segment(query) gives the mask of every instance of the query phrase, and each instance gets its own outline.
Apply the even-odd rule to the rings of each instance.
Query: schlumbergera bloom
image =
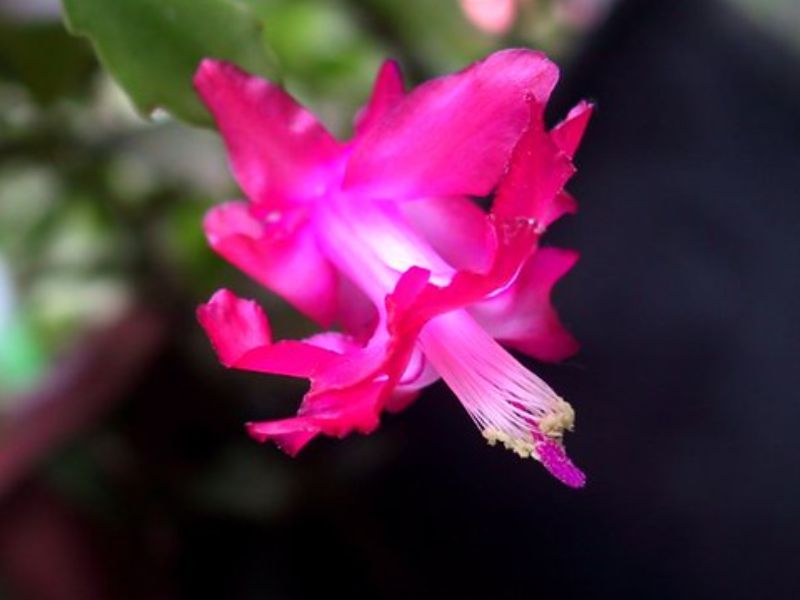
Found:
[[[378,74],[371,99],[356,117],[354,139],[341,143],[279,87],[216,60],[204,60],[194,82],[226,141],[233,171],[250,202],[228,202],[211,210],[203,223],[211,246],[222,256],[285,299],[329,331],[301,340],[273,341],[266,315],[257,304],[221,289],[197,312],[224,366],[307,379],[311,382],[296,417],[248,424],[249,433],[259,441],[271,440],[292,456],[319,434],[342,437],[354,431],[370,433],[378,426],[381,412],[402,410],[426,386],[443,377],[491,445],[499,442],[523,457],[534,457],[567,486],[581,487],[586,479],[563,451],[563,432],[573,427],[574,410],[543,381],[517,361],[500,343],[543,361],[561,360],[578,349],[575,340],[563,329],[549,299],[551,288],[577,261],[574,251],[538,247],[539,238],[553,221],[577,208],[563,187],[574,171],[571,161],[592,111],[582,102],[550,132],[543,125],[543,110],[559,74],[556,66],[540,53],[521,49],[498,52],[460,72],[427,82],[406,94],[397,64],[387,61]],[[490,212],[483,211],[472,199],[494,193]]]

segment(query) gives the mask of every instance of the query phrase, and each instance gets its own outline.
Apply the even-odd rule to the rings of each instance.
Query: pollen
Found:
[[[539,428],[543,434],[551,438],[557,439],[561,439],[565,430],[572,431],[574,428],[575,415],[574,410],[569,403],[558,397],[557,405],[553,411],[541,418],[538,424]]]
[[[482,434],[490,446],[495,446],[498,442],[502,443],[505,448],[512,451],[522,458],[532,458],[540,460],[535,448],[533,437],[529,436],[528,438],[512,437],[506,433],[496,428],[489,427],[483,430]]]

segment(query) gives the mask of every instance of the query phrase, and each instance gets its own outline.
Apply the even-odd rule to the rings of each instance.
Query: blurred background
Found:
[[[148,12],[158,1],[125,0],[129,27],[114,31],[96,1],[64,0],[72,31],[89,35],[103,60],[102,67],[89,40],[67,33],[58,0],[0,0],[0,599],[200,598],[570,598],[800,598],[800,377],[795,363],[800,355],[800,6],[797,0],[525,0],[489,3],[435,0],[173,0],[163,2],[193,33],[179,35]],[[289,381],[222,369],[194,319],[194,308],[222,285],[262,301],[279,337],[303,335],[314,329],[278,299],[257,287],[207,249],[200,227],[203,212],[216,202],[239,196],[218,137],[178,73],[189,73],[207,47],[233,51],[250,68],[281,82],[341,137],[349,135],[351,117],[368,96],[374,74],[385,56],[400,60],[409,85],[456,69],[508,45],[542,48],[562,66],[562,79],[551,107],[552,123],[580,98],[594,99],[600,107],[577,158],[579,172],[570,187],[581,203],[580,214],[557,225],[547,241],[581,251],[580,265],[556,288],[556,303],[584,350],[562,365],[529,365],[569,399],[578,412],[577,431],[567,441],[573,458],[589,473],[589,486],[578,492],[562,487],[537,466],[486,446],[446,386],[437,383],[403,414],[387,417],[378,433],[339,441],[320,439],[294,460],[245,436],[243,421],[291,414],[304,388]],[[172,54],[170,34],[185,44]]]

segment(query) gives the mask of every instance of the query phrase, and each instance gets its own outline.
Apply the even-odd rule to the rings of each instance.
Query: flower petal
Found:
[[[239,298],[229,291],[223,289],[215,293],[208,302],[197,309],[198,319],[209,337],[223,365],[229,367],[288,376],[309,378],[338,357],[333,351],[307,343],[292,341],[284,341],[273,344],[267,319],[261,308],[253,301]]]
[[[215,207],[208,212],[204,221],[204,228],[211,247],[223,257],[268,288],[284,298],[313,319],[324,326],[331,325],[337,314],[338,281],[336,271],[317,247],[313,232],[303,221],[298,212],[284,215],[275,211],[274,222],[268,224],[255,217],[250,206],[242,202],[229,202]]]
[[[380,122],[381,118],[401,100],[404,94],[404,87],[402,75],[398,64],[392,60],[388,60],[383,63],[377,75],[369,103],[356,116],[355,124],[356,138],[365,135]]]
[[[577,252],[549,247],[542,248],[530,258],[511,287],[502,293],[470,308],[470,312],[488,333],[505,344],[542,361],[559,361],[575,353],[579,347],[577,341],[563,327],[550,301],[551,291],[556,282],[573,267],[578,258]]]
[[[462,197],[448,197],[404,202],[400,207],[402,212],[414,230],[422,236],[440,256],[446,260],[453,268],[481,271],[489,266],[493,247],[491,227],[487,220],[486,215],[472,200]]]
[[[418,87],[409,94],[357,143],[348,164],[344,186],[374,198],[400,199],[442,196],[485,195],[491,191],[506,167],[511,151],[528,122],[530,113],[528,102],[545,103],[558,77],[558,69],[543,54],[522,49],[500,51],[458,73],[430,81]]]
[[[573,157],[579,145],[594,109],[593,105],[585,101],[581,101],[576,106],[571,109],[566,118],[551,131],[551,135],[554,141],[558,146],[569,158]]]
[[[531,117],[529,125],[514,149],[509,168],[501,182],[487,222],[491,228],[491,261],[488,269],[481,271],[466,269],[457,271],[448,285],[440,287],[429,283],[430,273],[425,269],[411,268],[402,275],[394,293],[389,299],[396,306],[386,305],[391,316],[392,310],[404,315],[404,319],[389,320],[389,327],[404,327],[415,331],[436,315],[474,304],[500,292],[512,284],[529,258],[535,253],[539,238],[549,224],[564,213],[575,210],[574,200],[563,191],[563,186],[574,172],[571,162],[545,131],[540,106],[530,103]]]
[[[197,317],[209,337],[221,363],[228,367],[233,366],[245,354],[254,348],[271,344],[271,331],[267,320],[261,308],[253,301],[244,300],[237,297],[230,290],[222,289],[216,292],[208,302],[197,308]]]
[[[393,411],[401,410],[413,402],[421,385],[432,383],[438,376],[415,346],[418,331],[404,331],[388,335],[386,329],[380,328],[367,346],[360,346],[350,337],[332,332],[312,336],[308,342],[332,352],[338,352],[337,359],[318,363],[322,366],[310,376],[312,384],[303,401],[296,417],[275,421],[267,421],[248,424],[249,433],[260,442],[271,440],[288,453],[294,455],[318,434],[342,437],[354,431],[369,433],[378,426],[380,413],[385,409]]]
[[[237,67],[221,61],[206,59],[201,64],[194,78],[195,85],[201,97],[214,117],[226,143],[236,178],[251,201],[276,206],[299,200],[305,200],[319,195],[324,188],[330,166],[340,154],[339,145],[309,111],[299,105],[280,88],[269,82],[241,71]]]
[[[367,381],[358,385],[340,390],[330,390],[314,396],[306,396],[297,417],[274,421],[267,421],[248,423],[247,427],[251,436],[261,442],[270,440],[287,453],[294,456],[309,442],[315,437],[320,434],[341,438],[355,431],[366,434],[372,432],[378,426],[381,407],[381,399],[386,385],[380,382]]]
[[[542,108],[532,103],[530,123],[514,149],[508,171],[501,182],[491,212],[498,218],[504,220],[524,218],[535,220],[539,234],[543,232],[552,222],[575,207],[561,193],[565,184],[574,173],[575,169],[570,160],[544,128]]]
[[[339,279],[338,311],[336,320],[340,324],[342,329],[363,345],[371,338],[378,324],[379,316],[376,307],[363,291],[350,281],[348,277],[340,273]]]

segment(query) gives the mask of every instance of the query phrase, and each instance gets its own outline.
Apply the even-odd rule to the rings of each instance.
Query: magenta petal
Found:
[[[409,407],[420,395],[420,389],[413,389],[399,388],[386,400],[385,409],[391,413],[397,413],[402,411]]]
[[[319,427],[315,425],[311,419],[299,417],[273,421],[251,422],[246,424],[247,431],[252,438],[262,443],[272,441],[283,451],[291,456],[295,456],[313,439],[320,433]]]
[[[506,167],[511,151],[528,122],[530,113],[529,102],[545,103],[558,77],[557,67],[541,53],[517,49],[498,52],[458,73],[427,82],[410,93],[357,143],[348,165],[344,186],[352,190],[358,190],[375,198],[401,199],[443,196],[486,195],[492,190]]]
[[[501,294],[472,307],[471,313],[492,336],[505,344],[543,361],[559,361],[575,353],[580,348],[575,338],[564,329],[550,300],[551,292],[555,283],[573,267],[578,258],[577,252],[547,247],[541,249],[529,259],[512,286]]]
[[[514,150],[509,169],[500,184],[491,212],[500,219],[534,219],[540,233],[555,220],[570,209],[571,205],[563,199],[559,200],[563,187],[575,171],[570,159],[557,145],[544,129],[540,107],[532,106],[531,122]]]
[[[283,297],[313,319],[324,326],[330,325],[337,315],[338,281],[336,271],[317,247],[313,231],[303,223],[296,223],[290,214],[281,218],[274,223],[267,225],[253,215],[249,206],[242,202],[230,202],[215,207],[208,212],[204,221],[204,228],[211,247],[226,259],[265,286]]]
[[[198,319],[205,330],[222,363],[226,366],[231,367],[245,354],[254,348],[271,344],[271,332],[266,316],[255,301],[239,299],[230,290],[222,289],[217,291],[207,303],[197,308]]]
[[[206,59],[201,64],[195,76],[194,83],[200,95],[214,117],[226,143],[237,180],[252,201],[273,206],[314,197],[320,194],[328,177],[326,167],[340,155],[339,145],[309,111],[299,105],[280,88],[262,79],[252,76],[225,62]]]
[[[493,245],[491,227],[486,218],[486,214],[471,199],[460,197],[436,198],[402,203],[401,208],[403,214],[416,232],[423,236],[433,249],[454,268],[481,271],[489,267]]]
[[[295,455],[312,439],[320,434],[341,438],[355,431],[363,433],[371,433],[379,425],[379,414],[382,407],[381,398],[384,393],[384,385],[379,382],[366,382],[359,385],[339,390],[331,390],[314,395],[310,394],[306,396],[297,417],[280,420],[249,423],[248,430],[251,436],[261,442],[272,440],[283,450],[291,455]]]
[[[357,115],[355,125],[356,137],[363,136],[371,130],[389,110],[395,107],[404,95],[404,87],[402,75],[398,64],[392,60],[388,60],[383,63],[377,76],[369,103]]]
[[[372,336],[378,323],[379,317],[376,307],[363,291],[354,284],[345,276],[340,274],[339,279],[338,310],[337,319],[343,330],[364,345]]]
[[[326,349],[302,342],[284,341],[273,344],[267,319],[261,308],[253,301],[239,298],[227,290],[218,290],[208,302],[197,309],[198,319],[209,337],[220,359],[225,366],[267,373],[309,378],[336,359],[338,355]]]
[[[559,147],[569,158],[573,157],[579,145],[587,126],[593,111],[593,105],[585,101],[581,101],[576,106],[571,109],[566,118],[551,131],[551,135],[554,141]]]

